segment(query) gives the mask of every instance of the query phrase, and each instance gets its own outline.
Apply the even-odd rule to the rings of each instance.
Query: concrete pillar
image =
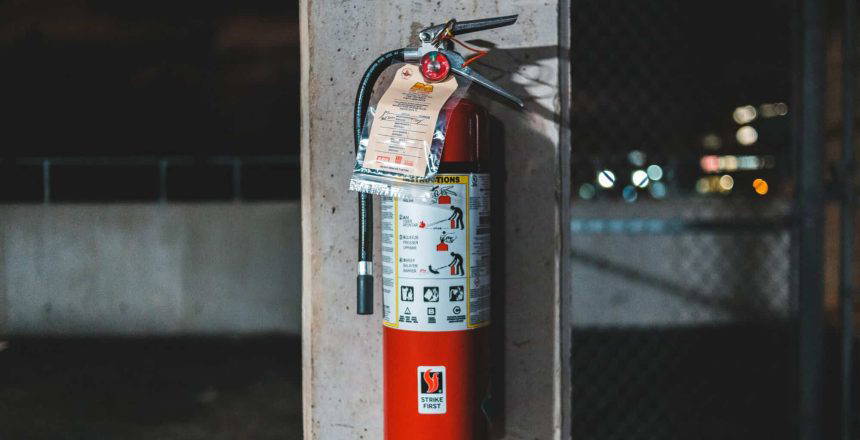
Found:
[[[498,2],[471,0],[452,2],[389,0],[301,1],[302,66],[302,154],[303,284],[303,386],[305,439],[382,439],[381,316],[365,317],[355,315],[356,195],[346,190],[353,163],[352,114],[355,87],[366,66],[377,54],[414,43],[417,29],[455,17],[461,20],[519,13],[518,25],[473,36],[499,45],[478,68],[495,81],[527,100],[526,112],[498,103],[489,109],[504,125],[505,187],[502,235],[506,241],[502,260],[504,288],[495,290],[494,332],[496,337],[496,367],[500,377],[496,392],[501,397],[503,422],[495,428],[497,438],[539,440],[562,438],[563,391],[561,309],[567,255],[568,145],[565,126],[569,99],[566,62],[560,62],[560,54],[567,54],[568,2],[515,0]],[[377,288],[377,312],[381,295]]]

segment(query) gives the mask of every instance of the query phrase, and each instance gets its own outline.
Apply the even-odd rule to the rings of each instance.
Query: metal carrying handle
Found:
[[[471,20],[460,22],[456,22],[453,27],[453,32],[456,34],[463,34],[497,28],[512,25],[517,21],[519,15],[510,15],[484,19]]]
[[[509,15],[482,19],[470,20],[459,22],[454,19],[448,21],[447,23],[428,27],[419,32],[419,38],[423,43],[436,42],[441,36],[447,28],[453,35],[459,35],[502,27],[512,25],[517,21],[519,15]]]

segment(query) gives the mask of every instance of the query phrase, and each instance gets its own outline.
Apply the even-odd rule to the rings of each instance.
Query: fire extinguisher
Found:
[[[388,440],[478,440],[487,438],[489,395],[488,335],[490,287],[489,166],[488,117],[485,109],[467,98],[447,103],[442,110],[446,121],[444,145],[438,173],[432,183],[433,203],[429,204],[386,198],[381,201],[383,272],[383,348],[384,438]],[[454,20],[419,31],[421,47],[394,50],[381,56],[370,65],[360,82],[355,103],[355,141],[358,148],[373,85],[387,67],[400,62],[418,63],[425,82],[443,81],[451,74],[460,75],[506,98],[521,108],[525,105],[520,99],[483,77],[469,66],[470,62],[452,48],[457,35],[512,25],[518,16],[509,16],[459,22]],[[360,192],[358,202],[359,222],[357,314],[373,314],[372,231],[372,200],[370,195]]]

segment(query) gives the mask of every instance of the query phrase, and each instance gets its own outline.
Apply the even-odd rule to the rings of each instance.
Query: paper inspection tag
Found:
[[[442,82],[434,83],[425,83],[417,66],[408,64],[398,70],[392,83],[379,101],[369,135],[368,144],[363,163],[363,168],[401,174],[406,176],[427,177],[427,167],[436,125],[441,109],[457,87],[456,79],[452,76]]]

